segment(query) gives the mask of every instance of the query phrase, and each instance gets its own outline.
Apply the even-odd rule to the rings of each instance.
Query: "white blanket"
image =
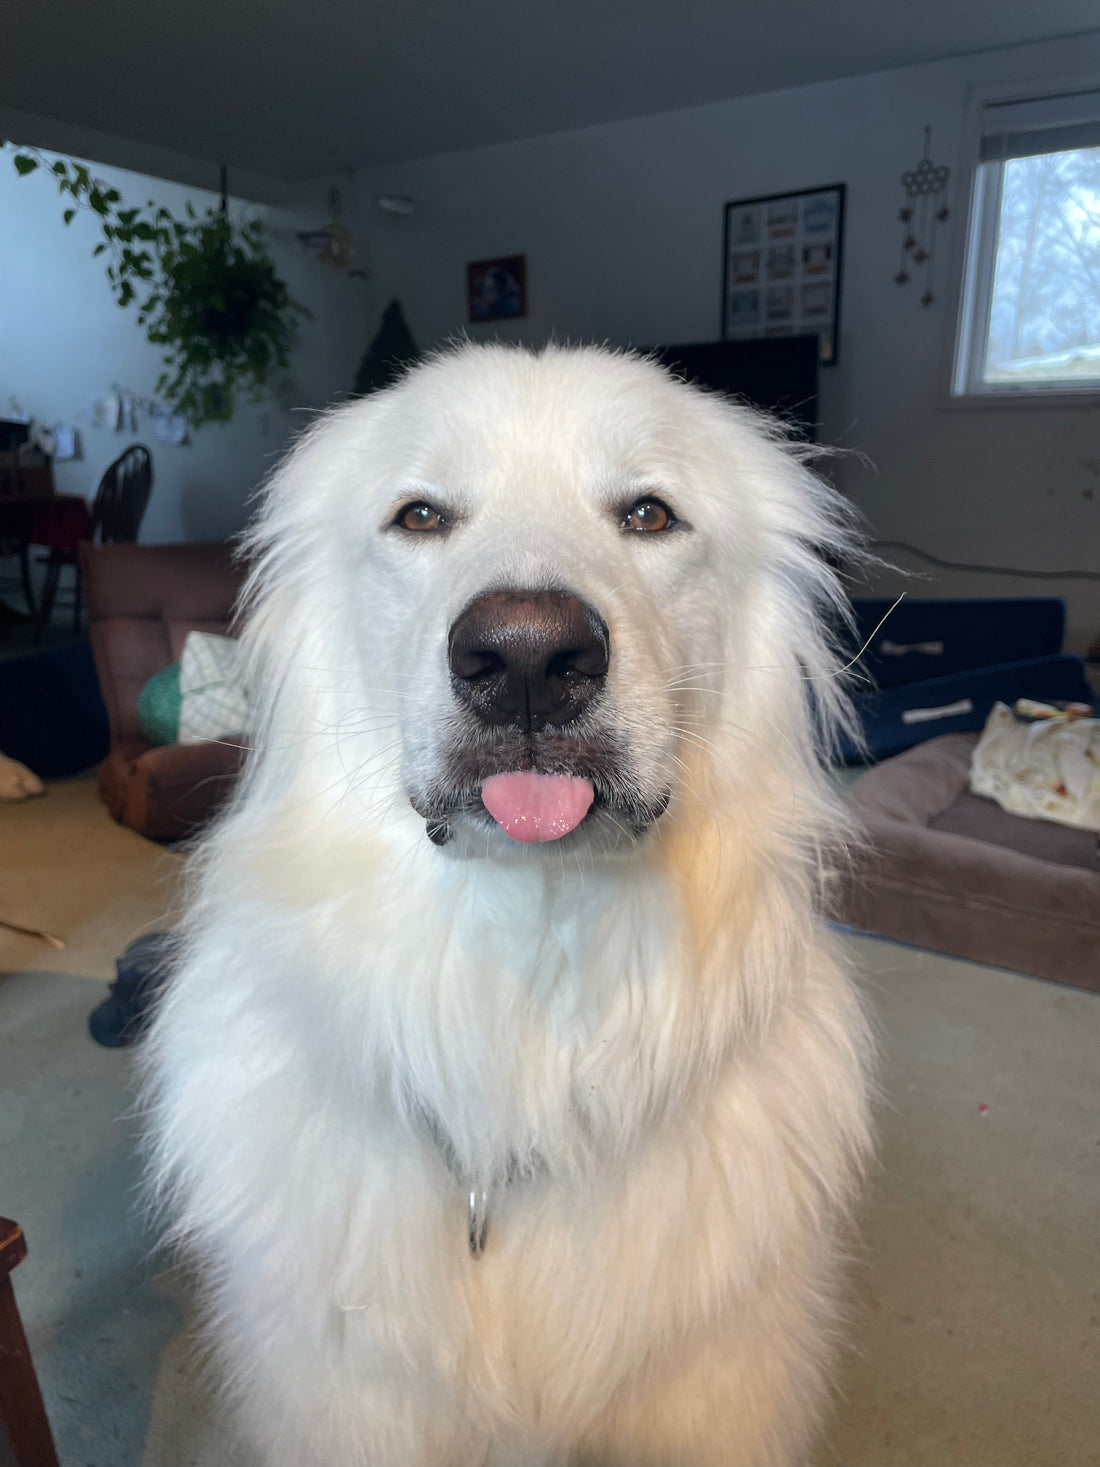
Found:
[[[1100,831],[1100,718],[1057,715],[1030,722],[1018,719],[1007,705],[997,702],[991,712],[971,759],[970,786],[972,793],[989,797],[1009,813]]]

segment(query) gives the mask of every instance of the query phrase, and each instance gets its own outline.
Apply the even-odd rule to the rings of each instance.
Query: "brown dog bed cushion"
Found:
[[[865,772],[850,788],[847,799],[865,834],[842,900],[841,920],[853,928],[933,950],[1100,992],[1100,864],[1095,833],[1010,815],[991,801],[968,792],[970,758],[979,734],[950,734],[930,741]]]

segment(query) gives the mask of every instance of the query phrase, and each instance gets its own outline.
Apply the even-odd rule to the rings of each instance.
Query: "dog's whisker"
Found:
[[[841,678],[858,662],[888,619],[907,596],[907,592],[902,592],[879,621],[856,653],[844,664],[825,673],[811,675],[799,674],[800,681],[823,681]],[[745,666],[738,670],[745,672],[779,672],[788,673],[789,669],[780,665],[771,666]],[[860,675],[860,679],[871,684],[873,679]]]
[[[400,763],[400,740],[395,740],[372,753],[367,759],[350,769],[343,765],[342,753],[338,748],[337,753],[343,767],[345,788],[341,800],[353,793],[363,803],[361,791],[361,776],[380,760],[384,761],[377,773],[383,774]],[[396,749],[398,753],[392,753]]]
[[[348,776],[343,771],[329,783],[317,789],[304,792],[299,799],[287,800],[285,808],[288,814],[305,812],[315,803],[334,790],[339,789],[344,792],[348,785]],[[389,746],[390,750],[399,747],[399,741],[394,740]],[[339,807],[340,800],[330,807],[329,814]]]
[[[708,739],[694,730],[686,727],[681,723],[674,723],[672,726],[679,735],[711,754],[719,753],[718,747],[713,741]]]

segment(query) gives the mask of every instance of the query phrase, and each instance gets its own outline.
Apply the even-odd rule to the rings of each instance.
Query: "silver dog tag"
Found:
[[[470,1188],[468,1203],[468,1243],[471,1256],[475,1259],[481,1258],[485,1248],[489,1224],[489,1200],[487,1191],[480,1188]]]

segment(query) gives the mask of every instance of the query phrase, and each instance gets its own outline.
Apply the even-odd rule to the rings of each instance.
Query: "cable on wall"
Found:
[[[1079,579],[1100,581],[1100,571],[1082,570],[1040,570],[1017,567],[976,564],[946,560],[933,555],[907,542],[888,540],[877,540],[872,542],[878,548],[907,551],[926,562],[939,568],[969,572],[1016,576],[1042,580]]]

